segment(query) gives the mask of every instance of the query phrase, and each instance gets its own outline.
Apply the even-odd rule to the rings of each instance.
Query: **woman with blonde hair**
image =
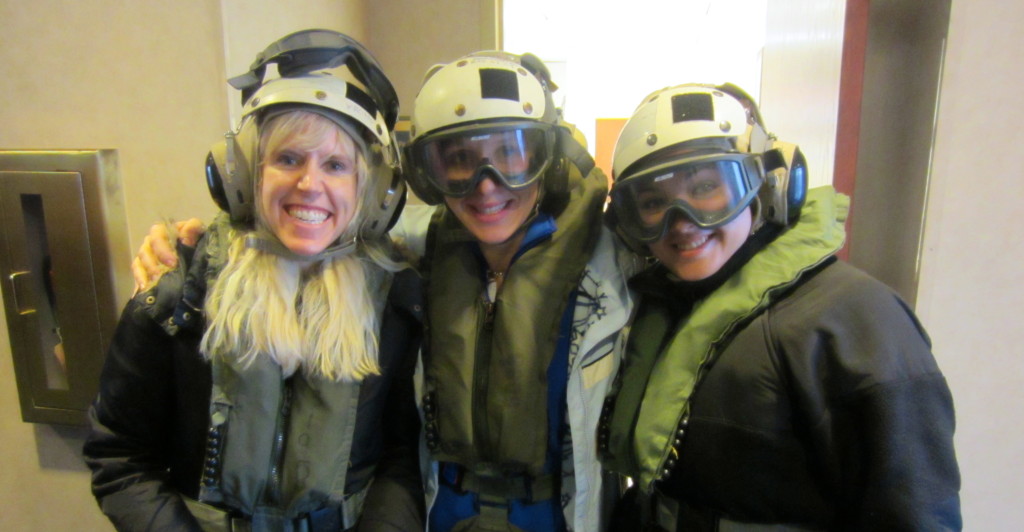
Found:
[[[393,88],[365,49],[347,36],[323,30],[309,30],[284,37],[259,56],[250,73],[230,81],[243,91],[243,117],[238,130],[213,147],[207,161],[207,180],[216,203],[224,210],[193,251],[180,253],[186,260],[128,303],[114,338],[91,415],[93,429],[84,451],[93,473],[93,492],[118,530],[346,530],[350,528],[408,530],[422,528],[423,502],[416,452],[419,424],[411,382],[420,338],[418,288],[415,276],[398,262],[386,233],[405,200],[393,130],[398,107]],[[263,82],[264,67],[276,62],[281,78]],[[345,65],[341,78],[319,70]]]

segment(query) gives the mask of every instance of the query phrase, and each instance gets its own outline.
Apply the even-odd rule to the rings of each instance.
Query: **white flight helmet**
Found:
[[[470,193],[484,176],[495,178],[511,189],[525,188],[540,179],[546,192],[562,192],[566,186],[565,170],[557,144],[557,129],[560,113],[553,103],[552,92],[556,89],[543,62],[531,54],[517,55],[495,51],[473,53],[448,64],[434,66],[428,72],[416,99],[412,119],[411,141],[406,150],[407,173],[410,185],[420,198],[429,204],[440,204],[445,196],[461,197]],[[496,158],[461,160],[457,169],[453,167],[453,159],[445,155],[452,144],[498,137],[505,144],[515,148],[515,157],[508,160]]]
[[[370,195],[362,199],[358,237],[368,240],[380,238],[396,220],[406,198],[397,144],[393,134],[394,121],[397,116],[397,98],[391,85],[376,62],[360,44],[342,34],[326,30],[306,30],[285,37],[260,54],[249,73],[232,79],[231,84],[243,91],[243,115],[237,131],[227,133],[224,139],[213,146],[207,158],[207,181],[212,196],[219,207],[229,213],[233,222],[250,226],[254,223],[258,148],[260,127],[273,117],[289,111],[301,110],[318,114],[334,122],[353,139],[366,161],[368,186],[362,188]],[[263,82],[263,68],[269,62],[278,62],[282,77]],[[338,243],[329,248],[329,253],[354,249],[355,241]],[[346,66],[338,71],[336,76],[316,69]],[[307,63],[295,63],[302,57]]]
[[[718,227],[731,221],[757,198],[760,202],[760,216],[766,221],[784,225],[796,219],[806,194],[806,161],[797,146],[778,141],[766,131],[755,103],[742,89],[733,85],[685,84],[656,91],[644,99],[623,128],[614,150],[612,202],[605,221],[637,250],[661,238],[674,217],[683,216],[702,228]]]

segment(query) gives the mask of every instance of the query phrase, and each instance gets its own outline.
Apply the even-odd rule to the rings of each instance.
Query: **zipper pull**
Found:
[[[496,303],[496,299],[503,283],[504,272],[488,270],[486,276],[486,284],[484,297],[485,309],[485,325],[489,326],[493,325]]]
[[[488,331],[493,327],[495,312],[496,305],[494,302],[486,301],[484,302],[485,308],[485,315],[484,326]]]

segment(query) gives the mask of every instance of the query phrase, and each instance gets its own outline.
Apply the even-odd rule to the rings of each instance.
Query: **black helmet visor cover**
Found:
[[[242,102],[246,101],[262,84],[267,64],[276,62],[280,77],[299,76],[315,70],[329,69],[343,65],[347,66],[354,76],[366,85],[367,91],[382,114],[389,131],[393,129],[397,120],[399,105],[396,91],[372,55],[362,44],[348,36],[331,30],[314,29],[295,32],[273,43],[258,55],[247,73],[229,79],[232,87],[242,91]]]
[[[747,207],[756,195],[763,176],[761,157],[756,154],[734,153],[718,153],[665,162],[641,169],[616,184],[612,191],[612,204],[622,230],[630,237],[646,243],[660,239],[677,217],[681,216],[703,229],[717,228],[731,221]]]

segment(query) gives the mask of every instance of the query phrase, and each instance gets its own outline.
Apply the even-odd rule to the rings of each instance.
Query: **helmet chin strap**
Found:
[[[544,198],[544,194],[543,177],[538,184],[538,194],[530,213],[508,240],[510,240],[518,235],[518,234],[527,230],[540,213],[540,207]]]
[[[755,196],[750,205],[752,212],[752,221],[750,235],[755,234],[761,227],[765,225],[765,220],[761,213],[763,212],[760,196]]]
[[[358,244],[356,236],[347,241],[338,241],[316,254],[310,255],[302,255],[294,253],[283,244],[276,236],[262,229],[261,229],[245,237],[245,247],[249,249],[255,249],[281,257],[295,262],[310,263],[335,258],[342,258],[356,251]]]

